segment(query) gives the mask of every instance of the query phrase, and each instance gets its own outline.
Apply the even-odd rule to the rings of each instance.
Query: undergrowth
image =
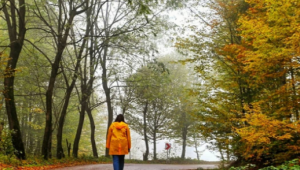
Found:
[[[300,170],[300,164],[299,159],[295,159],[293,160],[287,161],[284,163],[278,166],[270,166],[258,169],[261,170]],[[255,165],[253,164],[246,164],[248,165],[237,167],[232,167],[228,170],[250,170],[255,168]]]
[[[41,157],[34,157],[30,156],[25,159],[27,160],[20,160],[18,159],[14,156],[9,156],[0,154],[0,170],[5,170],[32,169],[51,169],[55,168],[72,166],[90,164],[111,163],[112,159],[104,156],[98,157],[100,158],[95,158],[91,156],[80,156],[79,158],[75,158],[69,157],[71,158],[55,159],[56,158],[45,160]]]

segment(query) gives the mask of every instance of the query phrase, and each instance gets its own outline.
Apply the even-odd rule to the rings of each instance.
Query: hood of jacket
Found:
[[[121,129],[127,126],[127,124],[123,122],[114,122],[116,128],[120,130]]]

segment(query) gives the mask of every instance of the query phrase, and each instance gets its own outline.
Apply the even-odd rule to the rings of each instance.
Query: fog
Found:
[[[145,151],[145,143],[142,136],[136,133],[132,130],[131,129],[131,134],[132,144],[131,153],[125,157],[128,159],[135,159],[142,160],[143,156],[142,156]],[[165,143],[171,143],[170,157],[181,157],[181,152],[182,148],[181,144],[173,142],[175,141],[173,140],[162,140],[157,142],[157,157],[160,159],[166,159],[167,155],[167,151],[165,149]],[[201,155],[200,156],[200,160],[209,161],[217,161],[221,160],[218,157],[218,153],[214,153],[206,148],[207,146],[208,145],[203,142],[201,142],[201,146],[198,147],[198,150],[202,151]],[[189,145],[186,149],[186,158],[197,159],[197,156],[194,147],[189,147]],[[149,147],[150,151],[149,158],[152,159],[153,149],[153,143],[149,143]]]

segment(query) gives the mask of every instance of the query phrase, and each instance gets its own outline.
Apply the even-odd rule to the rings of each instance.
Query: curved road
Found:
[[[218,168],[218,165],[208,164],[195,164],[197,165],[191,164],[184,165],[164,164],[127,164],[129,163],[125,164],[124,170],[195,170],[198,168],[209,169]],[[93,165],[75,166],[73,167],[59,168],[55,170],[113,170],[113,165],[111,164],[95,164]]]

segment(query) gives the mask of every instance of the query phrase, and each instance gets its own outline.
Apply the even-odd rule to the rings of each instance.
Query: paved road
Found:
[[[177,165],[171,164],[173,165],[163,164],[125,164],[124,170],[194,170],[200,167],[204,169],[211,169],[219,167],[217,165],[201,164],[195,165],[191,164],[185,165]],[[58,170],[113,170],[113,168],[112,164],[97,164],[93,165],[89,165],[70,167],[55,169]]]

